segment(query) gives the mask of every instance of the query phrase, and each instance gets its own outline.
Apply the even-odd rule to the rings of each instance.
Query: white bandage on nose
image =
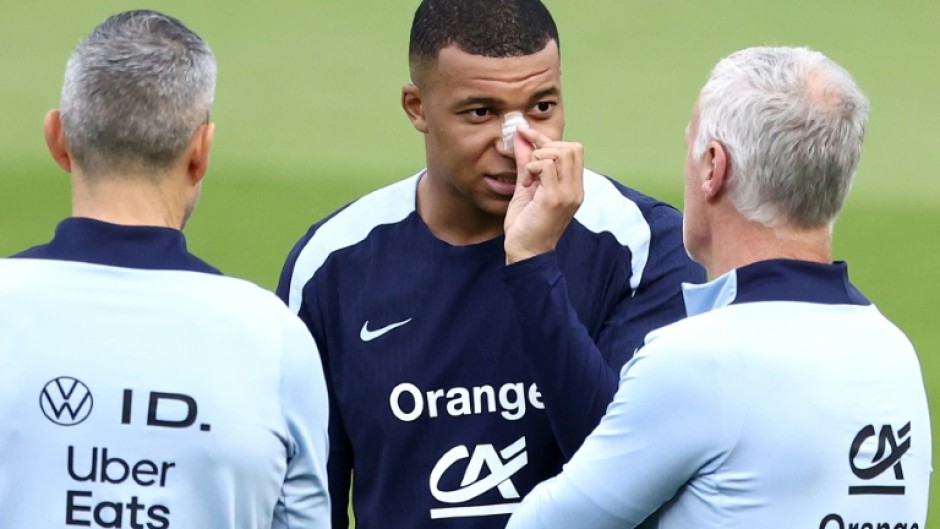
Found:
[[[504,149],[510,152],[514,151],[513,135],[518,128],[528,128],[529,126],[522,113],[520,112],[510,112],[505,115],[502,126],[502,139]]]

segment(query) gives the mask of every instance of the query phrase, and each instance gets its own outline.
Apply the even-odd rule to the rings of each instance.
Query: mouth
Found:
[[[497,174],[485,175],[485,180],[489,188],[494,192],[499,195],[511,197],[514,193],[517,176],[515,173],[506,172]]]

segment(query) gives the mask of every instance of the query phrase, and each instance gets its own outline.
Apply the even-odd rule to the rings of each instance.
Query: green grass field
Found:
[[[737,48],[761,44],[807,45],[824,51],[851,71],[873,102],[871,122],[857,181],[836,230],[835,257],[849,261],[852,279],[909,336],[919,351],[934,415],[934,433],[940,433],[940,331],[936,322],[940,313],[940,104],[940,2],[917,0],[891,3],[878,0],[665,2],[610,0],[570,2],[548,0],[561,32],[568,139],[582,141],[590,167],[681,206],[682,134],[693,101],[714,62]],[[154,0],[149,6],[177,16],[205,38],[218,56],[220,75],[214,119],[218,126],[213,160],[200,207],[187,231],[191,249],[228,273],[273,288],[286,253],[311,222],[367,191],[413,173],[423,165],[423,143],[399,109],[399,90],[407,78],[407,38],[414,0],[310,1],[288,0],[270,4],[237,0],[223,4]],[[108,15],[140,4],[101,0],[16,2],[0,1],[0,256],[48,240],[57,221],[69,213],[68,179],[46,155],[41,126],[44,113],[57,104],[65,60],[77,41]],[[929,519],[940,525],[940,483],[934,478]]]

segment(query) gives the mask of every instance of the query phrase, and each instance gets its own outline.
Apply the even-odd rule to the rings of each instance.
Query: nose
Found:
[[[501,138],[500,145],[502,152],[509,156],[514,156],[514,139],[518,129],[530,127],[527,122],[523,113],[518,111],[513,111],[505,114],[501,124]]]
[[[515,159],[514,153],[512,147],[512,136],[510,136],[510,140],[507,147],[507,145],[502,134],[502,129],[500,125],[497,125],[494,131],[495,134],[494,143],[497,152],[501,155],[508,158]]]

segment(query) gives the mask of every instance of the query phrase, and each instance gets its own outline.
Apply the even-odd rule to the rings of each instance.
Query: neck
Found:
[[[790,259],[828,264],[832,262],[831,245],[831,231],[829,226],[818,228],[806,229],[783,226],[768,227],[749,221],[743,221],[744,226],[731,229],[718,230],[713,234],[710,258],[706,259],[705,267],[712,278],[720,276],[730,271],[756,262],[774,259]]]
[[[504,216],[488,213],[474,206],[468,206],[468,198],[455,198],[452,192],[438,188],[441,184],[425,174],[419,181],[417,195],[417,212],[435,237],[452,245],[459,246],[475,244],[491,240],[503,234]]]
[[[186,202],[184,194],[173,185],[173,178],[169,175],[154,178],[134,175],[100,175],[90,179],[81,174],[72,173],[72,216],[85,217],[121,225],[156,226],[182,229],[186,216]]]

